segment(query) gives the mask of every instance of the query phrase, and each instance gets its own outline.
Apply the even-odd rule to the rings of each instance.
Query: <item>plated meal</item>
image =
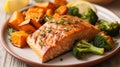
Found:
[[[12,46],[13,45],[15,47],[20,48],[20,50],[26,49],[26,47],[33,50],[38,57],[40,59],[41,63],[47,63],[51,61],[57,57],[64,54],[68,52],[71,52],[71,56],[78,60],[84,60],[82,59],[86,57],[85,56],[90,54],[99,56],[103,56],[108,52],[115,50],[116,46],[117,45],[118,45],[115,37],[119,35],[120,26],[119,22],[115,21],[109,21],[105,19],[102,19],[98,16],[97,11],[98,11],[96,7],[90,3],[85,1],[75,2],[68,2],[65,0],[56,0],[53,2],[46,2],[36,3],[36,5],[34,6],[29,7],[28,9],[20,12],[21,11],[15,11],[10,18],[7,23],[9,27],[8,30],[9,39]]]

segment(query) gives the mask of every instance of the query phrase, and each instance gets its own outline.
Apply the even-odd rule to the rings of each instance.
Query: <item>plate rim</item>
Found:
[[[67,65],[69,64],[65,65],[52,65],[54,64],[50,65],[52,64],[40,63],[34,62],[22,57],[21,57],[13,52],[7,45],[4,40],[4,36],[3,36],[5,31],[4,28],[5,30],[8,26],[7,22],[8,22],[9,19],[5,21],[2,25],[0,29],[0,42],[2,46],[9,54],[18,59],[24,62],[33,66],[44,66],[57,67],[62,67],[60,66],[64,67],[77,66],[75,65],[79,66],[77,65],[82,66],[88,66],[99,63],[109,58],[115,54],[119,51],[120,51],[120,45],[117,46],[119,47],[117,47],[106,55],[105,55],[102,57],[101,58],[90,61],[87,61],[81,64],[82,63],[72,64]],[[107,11],[108,11],[113,15],[117,17],[117,19],[119,19],[120,21],[120,18],[115,14],[111,11],[106,8],[103,7],[98,5],[94,5],[96,6]],[[25,8],[30,8],[28,7],[27,7]]]

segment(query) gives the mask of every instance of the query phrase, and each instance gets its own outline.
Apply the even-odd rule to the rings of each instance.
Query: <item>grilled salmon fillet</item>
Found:
[[[90,40],[96,36],[100,31],[100,30],[95,27],[87,22],[85,22],[81,19],[77,17],[66,15],[62,15],[64,16],[60,16],[56,18],[54,18],[51,20],[47,22],[32,34],[28,36],[27,41],[27,42],[29,45],[34,51],[38,56],[42,62],[45,62],[51,59],[52,59],[57,56],[71,49],[75,40],[79,39]]]

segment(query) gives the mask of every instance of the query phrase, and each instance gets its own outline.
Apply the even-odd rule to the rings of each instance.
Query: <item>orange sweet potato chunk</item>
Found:
[[[24,31],[28,33],[33,33],[36,29],[30,24],[31,20],[32,19],[29,19],[22,22],[22,23],[17,26],[19,26],[19,30],[20,30]]]
[[[42,24],[40,23],[40,19],[44,16],[45,12],[45,9],[38,7],[31,7],[31,9],[30,7],[26,13],[26,15],[25,20],[30,19],[31,19],[31,24],[32,22],[33,26],[35,26],[37,30]]]
[[[18,25],[22,22],[24,21],[24,16],[21,12],[17,11],[15,11],[10,18],[8,22],[9,25],[13,28],[17,30],[19,30],[19,26]]]
[[[36,3],[36,6],[41,7],[46,9],[50,9],[54,10],[55,8],[54,4],[50,2],[43,2],[39,3]]]
[[[66,5],[61,5],[63,6],[58,7],[56,10],[57,13],[61,15],[67,14],[66,13],[68,9]]]
[[[60,16],[60,14],[56,13],[53,15],[53,18],[56,18]]]
[[[54,0],[54,4],[57,5],[66,5],[67,4],[67,0]]]
[[[51,9],[47,9],[46,14],[46,16],[52,16],[54,11]]]
[[[26,37],[27,39],[28,35],[25,31],[16,31],[18,32],[13,32],[11,38],[12,44],[15,46],[22,48],[26,46],[27,46]]]
[[[36,30],[33,26],[29,24],[25,24],[25,25],[20,26],[20,30],[23,31],[27,32],[28,33],[32,33]]]

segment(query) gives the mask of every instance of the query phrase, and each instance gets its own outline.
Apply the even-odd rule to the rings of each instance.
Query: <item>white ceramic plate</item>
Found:
[[[100,55],[89,55],[91,54],[86,55],[86,57],[85,58],[81,60],[77,60],[72,54],[71,52],[66,53],[46,63],[41,63],[41,62],[37,56],[32,50],[32,49],[28,47],[24,48],[20,49],[22,48],[18,48],[14,46],[9,42],[8,37],[9,39],[7,32],[8,27],[7,22],[7,20],[2,26],[0,32],[1,33],[0,36],[1,40],[0,38],[3,48],[4,46],[5,50],[15,57],[29,64],[39,66],[59,67],[64,66],[62,67],[69,66],[67,67],[74,66],[83,66],[81,67],[86,66],[93,65],[105,60],[113,55],[119,51],[120,46],[119,41],[120,43],[120,39],[118,36],[117,38],[117,42],[116,46],[112,51],[108,52],[103,55],[99,56]],[[108,10],[100,6],[96,5],[95,6],[97,10],[97,14],[99,17],[99,19],[104,19],[110,21],[116,21],[120,22],[120,20],[115,14]],[[63,61],[60,60],[62,57]]]

